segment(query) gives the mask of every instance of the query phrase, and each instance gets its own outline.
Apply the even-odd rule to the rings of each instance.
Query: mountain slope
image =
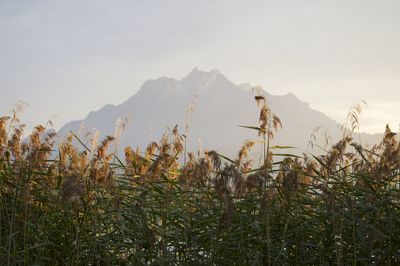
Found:
[[[97,111],[89,113],[85,120],[69,122],[59,132],[61,136],[70,130],[77,133],[83,121],[88,129],[95,128],[100,131],[102,136],[113,135],[117,118],[131,116],[130,120],[120,140],[120,147],[129,146],[145,148],[147,144],[154,140],[159,140],[164,132],[175,125],[179,125],[180,132],[184,132],[185,126],[188,120],[189,129],[187,138],[188,146],[188,151],[197,151],[200,138],[203,149],[214,149],[233,157],[239,149],[244,140],[257,137],[257,132],[237,126],[246,125],[257,126],[259,110],[254,100],[254,94],[249,84],[237,86],[216,70],[208,72],[200,71],[195,68],[190,74],[181,80],[163,77],[156,80],[150,80],[145,82],[136,95],[119,105],[107,105]],[[295,95],[291,94],[276,96],[263,91],[273,112],[281,118],[283,126],[274,139],[274,144],[296,146],[302,153],[306,150],[310,136],[314,129],[319,126],[327,130],[334,141],[340,138],[341,131],[338,123],[324,114],[310,108],[307,103],[300,101]],[[372,143],[378,139],[378,135],[361,134],[360,138],[367,143]],[[194,105],[195,111],[188,112],[189,107]]]

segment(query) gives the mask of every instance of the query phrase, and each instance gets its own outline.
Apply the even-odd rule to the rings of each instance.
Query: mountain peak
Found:
[[[199,71],[198,67],[195,66],[189,74],[190,75],[194,73],[200,72]]]
[[[183,80],[191,80],[195,81],[195,82],[208,80],[209,81],[218,77],[222,77],[225,78],[223,74],[219,71],[217,69],[213,69],[210,71],[206,71],[200,70],[196,67],[194,67],[190,73],[185,77],[184,76]]]
[[[193,74],[204,73],[202,74],[207,73],[221,74],[221,72],[217,69],[213,69],[210,71],[208,71],[200,70],[196,65],[189,74],[188,76],[192,75]]]
[[[219,150],[230,156],[235,156],[239,147],[234,146],[246,139],[252,139],[256,137],[253,131],[239,130],[236,125],[252,125],[257,124],[258,108],[254,102],[254,93],[250,90],[254,88],[249,84],[235,85],[216,69],[209,71],[204,71],[194,68],[187,76],[180,80],[165,77],[154,80],[146,81],[139,92],[123,103],[116,106],[109,105],[95,112],[90,113],[85,120],[88,128],[96,128],[104,135],[112,135],[117,119],[132,114],[134,118],[129,124],[120,141],[120,147],[133,146],[145,147],[151,141],[160,139],[167,126],[179,124],[181,129],[190,122],[190,132],[187,139],[188,151],[196,151],[198,144],[198,139],[202,139],[203,148]],[[338,128],[338,123],[321,113],[310,108],[307,103],[303,102],[292,93],[281,95],[271,95],[265,92],[273,111],[282,119],[283,127],[274,139],[274,143],[281,145],[297,146],[301,150],[305,150],[311,134],[316,126],[322,126],[329,131],[334,141],[341,137],[341,132]],[[62,136],[66,135],[69,131],[78,132],[82,121],[76,121],[68,124],[60,130]],[[190,121],[188,107],[194,104],[196,111],[190,112]],[[367,143],[375,143],[373,140]]]

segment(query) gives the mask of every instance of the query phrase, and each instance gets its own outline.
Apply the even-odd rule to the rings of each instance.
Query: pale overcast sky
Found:
[[[118,104],[135,94],[144,80],[167,76],[179,79],[188,74],[194,66],[204,70],[218,69],[229,79],[238,84],[246,82],[264,87],[271,94],[285,94],[291,91],[315,109],[322,111],[338,121],[343,123],[349,106],[363,98],[368,104],[361,122],[363,131],[382,132],[387,121],[397,131],[400,118],[400,0],[337,0],[333,1],[313,0],[273,1],[197,0],[128,0],[124,1],[110,0],[64,0],[0,0],[0,113],[6,115],[16,101],[25,100],[31,105],[24,113],[24,121],[30,126],[53,119],[57,129],[70,120],[83,119],[90,110],[96,110],[108,103]]]

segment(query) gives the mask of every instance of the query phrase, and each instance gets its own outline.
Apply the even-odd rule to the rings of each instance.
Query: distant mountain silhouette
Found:
[[[67,124],[60,129],[59,135],[63,136],[69,131],[78,132],[83,122],[88,129],[95,128],[101,132],[101,136],[114,135],[115,124],[118,118],[130,116],[129,122],[120,140],[119,147],[130,146],[144,148],[153,140],[158,141],[168,128],[172,129],[177,123],[182,134],[185,130],[186,120],[190,126],[187,135],[188,151],[197,152],[199,139],[203,150],[213,149],[234,157],[245,140],[257,138],[257,132],[252,130],[239,127],[239,125],[258,126],[259,109],[254,99],[255,93],[250,84],[236,85],[215,69],[209,72],[201,71],[195,68],[189,75],[180,80],[164,77],[154,80],[149,80],[145,82],[137,93],[126,101],[118,105],[106,105],[98,111],[91,112],[84,120],[74,121]],[[283,127],[276,135],[273,143],[279,145],[286,145],[298,147],[298,153],[306,151],[311,134],[316,127],[321,127],[319,135],[324,135],[327,130],[332,142],[339,140],[342,133],[338,123],[324,114],[310,108],[308,104],[300,100],[292,93],[284,95],[272,95],[262,90],[272,111],[280,117]],[[379,140],[379,135],[364,134],[357,134],[357,140],[361,140],[363,144],[371,144]],[[320,137],[319,143],[324,143],[324,137]],[[191,105],[196,111],[188,111]]]

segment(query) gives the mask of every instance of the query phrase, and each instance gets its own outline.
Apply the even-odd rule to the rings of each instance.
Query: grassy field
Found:
[[[185,135],[179,133],[177,128],[157,142],[153,142],[143,151],[126,148],[122,160],[108,147],[117,140],[108,136],[98,144],[95,137],[89,146],[72,134],[61,144],[53,144],[54,134],[47,134],[43,126],[36,127],[26,143],[22,140],[23,132],[16,109],[13,116],[0,118],[0,265],[375,265],[400,265],[400,146],[396,135],[387,128],[381,143],[367,150],[351,138],[357,126],[359,109],[355,108],[349,113],[348,128],[343,131],[343,139],[330,147],[320,157],[309,154],[299,157],[285,153],[285,147],[273,147],[269,143],[281,126],[279,118],[270,111],[262,96],[255,96],[260,109],[260,124],[248,129],[254,131],[256,141],[247,141],[236,157],[229,159],[216,151],[185,154]],[[263,150],[259,163],[253,163],[248,154],[257,145]]]

